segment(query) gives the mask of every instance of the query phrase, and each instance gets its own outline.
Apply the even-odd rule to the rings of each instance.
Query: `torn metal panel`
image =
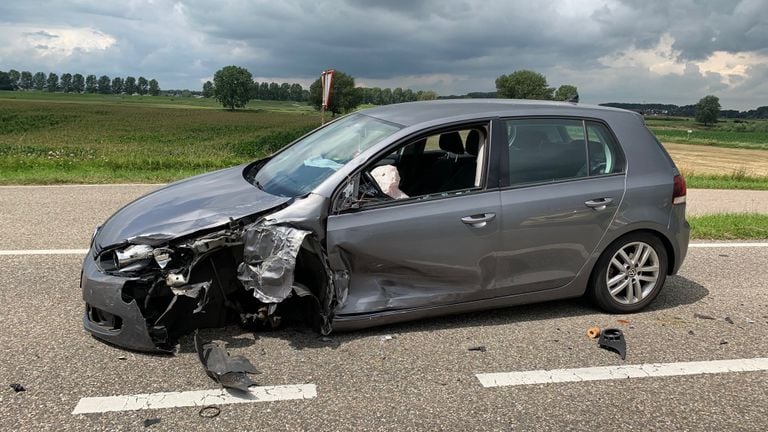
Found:
[[[244,248],[243,261],[238,268],[238,278],[247,290],[252,290],[255,297],[265,303],[279,303],[290,296],[294,285],[294,270],[297,255],[305,238],[310,232],[286,226],[256,224],[249,227],[243,234]]]
[[[256,374],[260,373],[248,359],[240,355],[232,356],[218,344],[212,341],[203,343],[200,339],[198,333],[195,331],[194,339],[199,358],[207,375],[224,387],[237,389],[246,392],[249,387],[256,384],[247,374]]]
[[[325,223],[327,214],[326,210],[328,207],[328,198],[314,193],[310,193],[304,197],[295,199],[290,205],[271,214],[265,218],[265,223],[272,225],[289,225],[293,227],[305,230],[310,231],[322,242],[325,236]]]

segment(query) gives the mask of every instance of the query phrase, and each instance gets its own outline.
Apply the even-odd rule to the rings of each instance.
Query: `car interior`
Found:
[[[421,138],[400,147],[376,162],[362,173],[360,188],[360,200],[365,201],[376,201],[447,194],[472,189],[481,186],[482,170],[478,170],[478,166],[482,166],[486,145],[487,129],[484,125],[464,129],[447,131]]]

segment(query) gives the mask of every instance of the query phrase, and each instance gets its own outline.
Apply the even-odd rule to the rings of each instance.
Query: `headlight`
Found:
[[[146,266],[154,256],[153,253],[154,248],[147,245],[132,245],[120,250],[116,250],[115,255],[116,263],[119,271],[124,272],[129,272],[138,270]]]

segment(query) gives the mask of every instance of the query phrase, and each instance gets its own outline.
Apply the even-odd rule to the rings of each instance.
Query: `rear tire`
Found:
[[[604,250],[597,262],[590,279],[590,295],[595,303],[604,310],[611,313],[630,313],[639,311],[648,305],[659,293],[666,279],[668,264],[667,250],[659,238],[647,232],[639,232],[626,235],[616,240]]]

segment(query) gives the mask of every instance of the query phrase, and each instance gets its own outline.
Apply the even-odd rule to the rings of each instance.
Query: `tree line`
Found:
[[[633,103],[605,103],[600,105],[631,110],[647,115],[664,115],[676,117],[695,117],[697,104],[679,106],[674,104]],[[722,118],[745,119],[768,119],[768,106],[761,106],[754,109],[742,111],[736,110],[719,110],[718,117]]]
[[[33,74],[28,71],[19,71],[12,69],[7,72],[0,71],[0,90],[32,90],[53,92],[76,93],[122,94],[135,94],[156,96],[160,94],[159,82],[155,79],[148,80],[142,76],[136,78],[132,76],[111,78],[105,74],[99,77],[95,75],[88,75],[65,73],[60,76],[52,72],[48,73],[40,72]]]
[[[304,89],[300,84],[258,82],[253,80],[252,75],[247,69],[233,65],[224,67],[215,73],[212,81],[206,81],[203,85],[203,97],[216,97],[227,109],[243,108],[251,99],[305,102],[319,109],[321,104],[321,83],[319,79],[312,83],[309,89]],[[335,114],[351,111],[361,104],[382,105],[420,100],[437,99],[437,93],[433,91],[416,91],[400,88],[369,88],[355,87],[354,77],[336,70],[333,77],[329,111]]]
[[[309,92],[297,83],[290,83],[264,82],[252,81],[249,85],[248,93],[249,99],[272,100],[306,102],[309,96]],[[215,97],[214,82],[207,81],[203,84],[202,95],[207,98]]]

